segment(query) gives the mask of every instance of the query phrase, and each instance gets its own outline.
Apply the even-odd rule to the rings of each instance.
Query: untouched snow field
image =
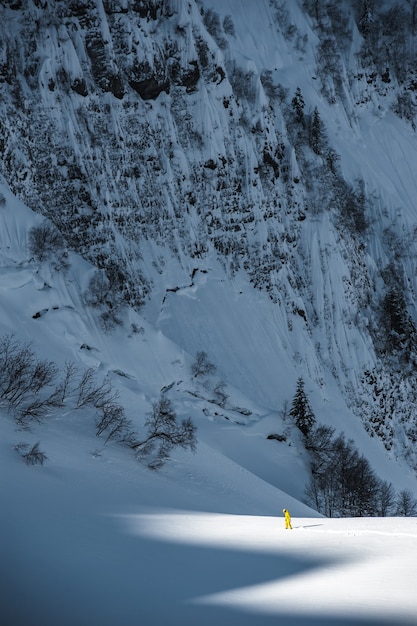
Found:
[[[106,459],[90,455],[84,463],[63,452],[60,463],[29,468],[2,442],[0,460],[2,504],[0,520],[2,583],[1,622],[18,626],[137,626],[261,626],[283,624],[294,626],[404,626],[417,624],[416,578],[417,518],[376,518],[332,519],[306,516],[307,507],[260,480],[256,485],[240,467],[227,466],[226,458],[220,468],[229,478],[228,488],[197,475],[184,477],[192,469],[184,456],[158,474],[122,459],[118,450]],[[287,503],[293,515],[293,531],[284,529],[282,509]],[[3,425],[1,442],[9,435]]]

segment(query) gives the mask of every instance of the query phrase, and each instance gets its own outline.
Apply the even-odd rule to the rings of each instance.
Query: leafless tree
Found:
[[[35,355],[29,344],[21,344],[10,334],[0,339],[0,402],[4,402],[9,410],[16,410],[21,406],[40,399],[39,395],[41,391],[45,392],[52,384],[56,378],[58,370],[52,361],[36,359]]]
[[[381,481],[379,485],[378,498],[378,515],[382,517],[388,516],[392,511],[394,507],[395,503],[395,491],[391,483],[389,483],[386,481]]]
[[[117,398],[117,393],[113,391],[113,387],[108,379],[104,379],[101,383],[97,381],[95,369],[93,366],[83,371],[76,390],[77,396],[76,404],[77,408],[88,405],[91,405],[97,408],[101,408],[109,404]]]
[[[59,406],[63,404],[70,390],[76,375],[77,371],[75,364],[72,362],[66,362],[64,368],[64,374],[62,379],[56,388],[52,396],[51,397],[51,401],[54,402],[55,406]]]
[[[214,402],[220,406],[220,407],[224,408],[225,405],[229,396],[226,392],[226,384],[223,380],[219,380],[216,384],[213,390],[214,396]]]
[[[147,436],[143,440],[131,442],[130,447],[135,450],[136,457],[146,460],[150,469],[159,469],[169,458],[170,453],[173,448],[178,446],[185,449],[189,448],[194,452],[196,447],[196,428],[189,417],[178,424],[170,399],[162,397],[159,401],[154,403],[153,408],[145,423],[148,428]]]
[[[28,233],[28,249],[33,258],[39,262],[43,262],[48,260],[52,260],[56,270],[67,269],[69,265],[68,261],[65,241],[61,233],[50,223],[46,221],[37,226],[33,226]]]
[[[210,362],[207,353],[204,351],[199,351],[196,355],[195,360],[191,367],[191,372],[195,378],[211,375],[216,372],[216,366]]]
[[[395,514],[399,516],[417,516],[417,501],[410,490],[405,489],[400,492],[397,497],[396,502],[396,509]]]
[[[111,401],[103,406],[96,420],[96,435],[99,436],[106,433],[106,438],[105,443],[111,440],[115,440],[121,443],[125,443],[130,444],[135,439],[131,421],[126,418],[124,409],[121,405]]]

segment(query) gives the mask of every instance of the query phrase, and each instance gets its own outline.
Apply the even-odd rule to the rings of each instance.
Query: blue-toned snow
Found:
[[[381,443],[369,437],[359,419],[350,412],[330,371],[322,365],[337,353],[351,375],[374,362],[372,347],[356,321],[346,324],[347,297],[342,287],[344,271],[343,251],[324,218],[310,221],[303,232],[304,255],[310,259],[311,279],[321,319],[326,293],[332,292],[334,343],[328,346],[325,325],[311,338],[300,317],[289,332],[285,312],[261,292],[253,290],[241,273],[229,280],[215,258],[208,258],[190,287],[172,259],[170,284],[180,289],[164,294],[156,290],[141,315],[127,311],[124,327],[104,334],[94,311],[84,305],[82,294],[94,269],[73,254],[67,276],[30,261],[27,246],[27,231],[43,219],[18,202],[3,185],[0,211],[0,336],[13,331],[21,341],[31,341],[34,352],[61,365],[72,360],[80,367],[96,366],[99,377],[108,375],[120,393],[128,415],[139,429],[162,388],[173,383],[169,394],[179,418],[191,417],[198,428],[198,452],[175,451],[170,462],[158,473],[150,471],[124,448],[95,437],[92,415],[66,411],[29,432],[17,432],[13,420],[0,409],[0,566],[1,570],[0,619],[14,626],[277,626],[397,626],[417,624],[416,578],[417,519],[324,519],[302,503],[309,471],[294,429],[283,417],[284,404],[291,401],[297,377],[302,374],[318,420],[345,432],[366,455],[377,475],[399,489],[417,490],[416,479],[403,461],[389,459]],[[415,219],[417,145],[414,133],[387,110],[373,110],[369,103],[354,122],[339,106],[331,107],[318,95],[312,49],[308,48],[302,63],[296,61],[282,38],[273,30],[269,3],[244,0],[203,0],[223,16],[232,13],[236,32],[232,53],[246,67],[268,68],[291,92],[300,85],[310,101],[317,102],[341,158],[341,166],[348,181],[363,176],[371,193],[378,192],[382,210],[390,210],[410,233]],[[225,409],[208,402],[210,390],[192,380],[190,369],[197,350],[206,350],[218,369],[210,384],[223,379],[229,397]],[[42,466],[27,467],[12,447],[22,441],[39,441],[49,460]],[[287,7],[301,35],[308,31],[310,47],[315,38],[296,1]],[[294,531],[284,531],[282,507],[292,512]],[[202,128],[216,113],[210,103],[200,111]],[[270,432],[288,435],[285,442],[267,441]],[[323,343],[323,361],[319,362],[312,341]],[[415,275],[415,259],[407,258],[407,275]],[[219,131],[213,134],[214,149],[224,138]],[[140,332],[128,333],[133,322]]]

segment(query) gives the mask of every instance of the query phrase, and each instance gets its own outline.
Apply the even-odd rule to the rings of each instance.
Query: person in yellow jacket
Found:
[[[288,529],[292,529],[291,520],[291,516],[288,510],[284,508],[283,511],[285,518],[285,528]]]

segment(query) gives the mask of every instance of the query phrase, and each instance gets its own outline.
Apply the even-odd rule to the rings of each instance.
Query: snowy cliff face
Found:
[[[30,208],[50,219],[64,236],[67,246],[97,268],[84,298],[101,313],[105,330],[126,322],[126,306],[132,308],[188,355],[205,350],[225,381],[268,410],[279,411],[291,398],[298,375],[305,379],[317,418],[353,435],[362,427],[381,440],[391,457],[403,457],[417,470],[417,427],[415,370],[417,365],[416,312],[417,248],[415,238],[417,184],[415,123],[417,78],[416,56],[417,12],[414,2],[330,2],[263,0],[27,0],[9,0],[0,6],[0,172],[11,191]]]

